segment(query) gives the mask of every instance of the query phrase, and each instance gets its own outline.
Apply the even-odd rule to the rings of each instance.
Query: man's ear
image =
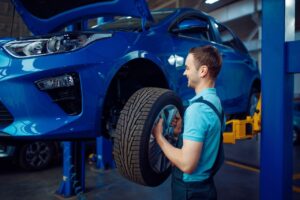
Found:
[[[201,78],[203,78],[207,76],[208,74],[208,69],[207,65],[201,65],[198,71]]]

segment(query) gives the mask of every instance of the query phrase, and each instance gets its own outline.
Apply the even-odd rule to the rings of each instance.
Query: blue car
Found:
[[[8,145],[4,143],[0,143],[0,160],[11,161],[16,164],[23,169],[32,171],[41,170],[46,168],[50,166],[53,162],[53,161],[58,159],[60,154],[59,148],[59,144],[57,142],[41,141],[34,141],[30,142],[26,142],[13,145]]]
[[[187,87],[187,79],[183,75],[185,59],[190,48],[198,46],[212,45],[219,49],[223,59],[223,66],[216,84],[217,92],[221,99],[225,113],[229,116],[242,117],[254,113],[260,90],[260,78],[257,62],[251,58],[246,48],[237,36],[227,27],[201,11],[186,8],[158,10],[150,12],[144,0],[123,0],[49,1],[38,1],[12,0],[16,8],[34,36],[19,38],[4,38],[0,40],[0,140],[43,140],[47,139],[66,140],[87,139],[102,135],[114,139],[114,155],[118,168],[125,177],[142,184],[152,186],[160,184],[169,174],[170,166],[152,138],[150,130],[158,115],[163,113],[168,122],[176,111],[182,113],[189,99],[194,96],[194,91]],[[156,155],[149,155],[154,151]],[[132,163],[137,163],[133,168]]]
[[[300,101],[298,100],[299,101],[294,101],[293,110],[293,142],[295,145],[299,145],[300,143]]]

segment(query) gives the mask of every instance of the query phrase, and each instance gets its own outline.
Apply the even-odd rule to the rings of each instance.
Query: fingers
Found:
[[[152,135],[156,138],[160,136],[162,134],[163,124],[163,120],[164,119],[160,118],[156,125],[154,127],[152,131]]]
[[[162,118],[160,118],[157,123],[156,126],[156,128],[163,127],[163,122],[164,122]]]
[[[160,118],[158,122],[158,124],[162,125],[163,123],[163,118]]]
[[[175,116],[177,120],[182,120],[181,116],[179,112],[177,112]]]
[[[181,123],[182,119],[180,114],[178,111],[174,117],[171,122],[171,126],[174,126],[172,127],[177,126],[177,123]]]
[[[172,127],[173,126],[176,125],[178,120],[175,118],[174,117],[172,121],[171,122]]]

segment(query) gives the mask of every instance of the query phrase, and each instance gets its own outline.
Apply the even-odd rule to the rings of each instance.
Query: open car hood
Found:
[[[39,34],[45,34],[57,31],[74,22],[90,18],[102,16],[126,16],[139,17],[151,21],[153,20],[145,0],[12,0],[12,2],[23,19],[25,23],[32,33],[36,35]]]

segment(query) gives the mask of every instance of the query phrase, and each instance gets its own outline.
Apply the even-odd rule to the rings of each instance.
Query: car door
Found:
[[[185,59],[189,51],[193,47],[209,45],[213,45],[212,41],[213,35],[207,19],[205,17],[196,15],[187,15],[182,17],[175,23],[171,26],[170,31],[171,36],[173,43],[174,48],[174,52],[172,60],[175,64],[178,75],[179,84],[178,85],[178,92],[182,99],[185,107],[188,105],[188,99],[192,98],[195,94],[193,89],[187,87],[188,82],[186,77],[183,75],[185,68]],[[207,26],[207,29],[191,30],[186,30],[182,32],[175,31],[180,23],[184,22],[187,20],[197,20],[201,23]]]
[[[250,89],[251,78],[254,68],[251,72],[251,66],[253,61],[248,54],[247,51],[240,41],[228,28],[218,23],[212,22],[214,27],[215,25],[216,35],[219,40],[216,46],[222,56],[223,61],[222,68],[220,72],[219,77],[216,83],[217,89],[221,86],[220,95],[225,112],[229,114],[236,113],[241,113],[246,112],[247,108]]]

